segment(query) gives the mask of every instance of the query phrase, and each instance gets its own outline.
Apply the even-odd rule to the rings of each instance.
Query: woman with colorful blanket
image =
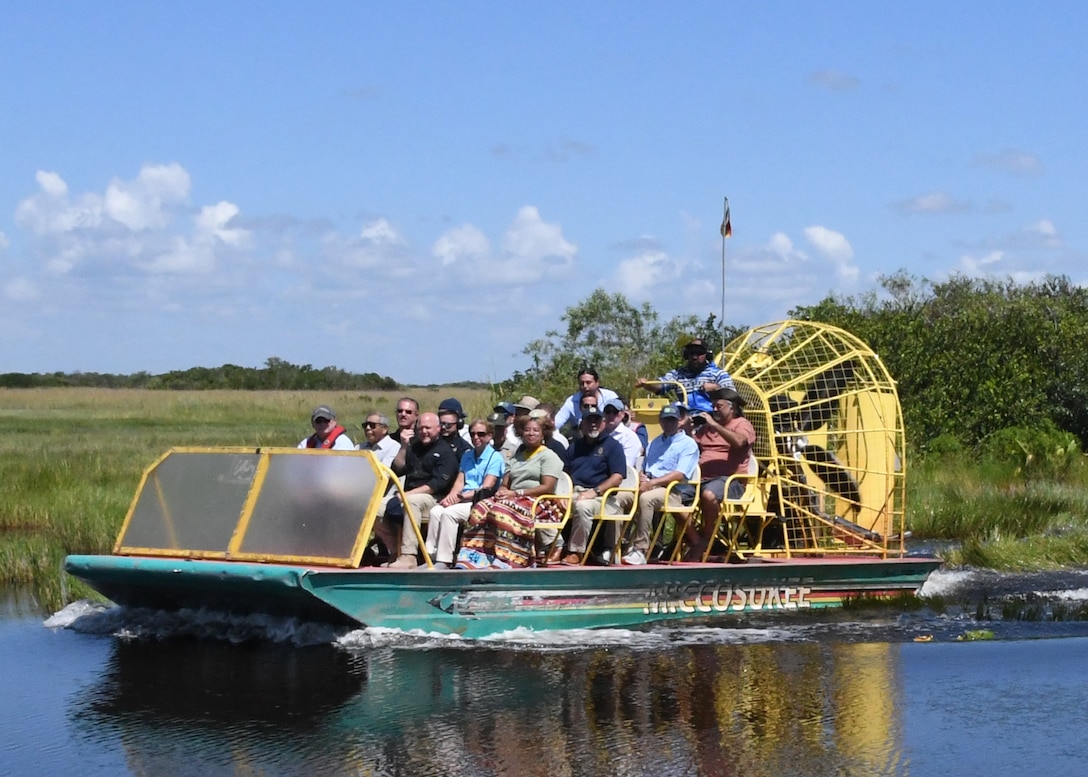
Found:
[[[554,522],[562,512],[555,500],[537,501],[537,497],[554,494],[563,466],[561,459],[543,443],[553,427],[548,418],[528,418],[520,431],[522,442],[511,459],[502,485],[493,497],[481,500],[474,506],[466,523],[456,567],[470,569],[527,567],[533,563],[535,555],[535,521]]]

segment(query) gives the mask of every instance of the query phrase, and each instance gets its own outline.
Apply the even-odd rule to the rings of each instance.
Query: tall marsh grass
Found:
[[[0,585],[30,584],[43,609],[54,610],[70,599],[89,595],[86,589],[64,578],[61,566],[67,553],[109,553],[144,469],[171,446],[293,446],[312,431],[308,422],[313,406],[331,404],[354,441],[362,440],[361,422],[372,409],[392,416],[397,399],[407,393],[417,399],[425,411],[435,409],[443,398],[456,395],[471,417],[486,416],[492,401],[485,389],[451,391],[439,387],[401,392],[180,392],[97,389],[0,389]]]
[[[908,480],[908,527],[915,537],[959,541],[961,546],[948,557],[950,562],[1001,569],[1040,569],[1088,565],[1088,467],[1081,457],[1052,471],[1026,470],[1014,462],[998,463],[989,458],[975,459],[963,452],[958,455],[932,456],[912,466]]]

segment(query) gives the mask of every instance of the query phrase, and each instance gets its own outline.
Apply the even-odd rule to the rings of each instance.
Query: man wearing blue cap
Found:
[[[681,409],[675,404],[669,404],[662,408],[658,417],[663,432],[650,443],[639,479],[638,513],[636,517],[636,531],[631,551],[623,556],[622,564],[639,565],[646,563],[654,515],[664,507],[666,490],[669,483],[689,481],[695,474],[699,459],[699,447],[692,438],[680,431]],[[694,498],[694,486],[682,486],[673,489],[670,499],[678,499],[677,490],[685,498]]]

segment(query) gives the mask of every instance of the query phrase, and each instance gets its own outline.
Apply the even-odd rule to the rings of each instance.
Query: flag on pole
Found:
[[[729,202],[726,196],[724,203],[724,213],[720,231],[723,238],[731,237],[732,231]]]

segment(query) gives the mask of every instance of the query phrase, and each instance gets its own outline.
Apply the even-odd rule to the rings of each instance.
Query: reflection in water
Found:
[[[905,774],[896,709],[900,646],[885,644],[791,643],[695,645],[645,652],[613,647],[554,652],[485,647],[294,647],[264,644],[240,646],[185,640],[116,644],[105,676],[68,711],[81,737],[122,742],[134,774],[513,775],[688,775]]]

